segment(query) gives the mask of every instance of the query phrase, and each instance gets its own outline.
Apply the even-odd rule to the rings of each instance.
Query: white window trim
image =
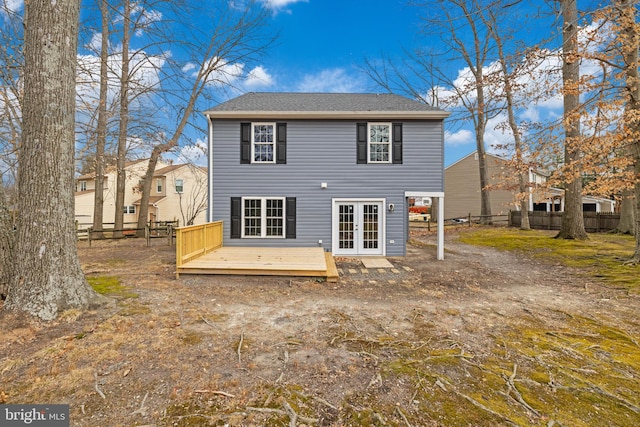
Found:
[[[180,178],[176,178],[174,181],[174,189],[175,193],[180,194],[184,194],[184,179]],[[180,181],[182,185],[182,189],[183,190],[179,191],[178,190],[177,182]]]
[[[241,238],[252,239],[286,239],[286,197],[248,197],[241,197]],[[283,223],[281,236],[268,236],[266,233],[266,218],[267,220],[266,211],[266,200],[282,200],[283,212],[282,217]],[[261,227],[259,236],[249,235],[245,235],[245,200],[261,200],[261,215],[260,219]]]
[[[135,205],[125,205],[124,208],[124,214],[134,214],[136,213],[136,209]]]
[[[85,181],[79,181],[79,191],[87,191],[87,182]]]
[[[276,164],[276,157],[277,127],[275,122],[251,122],[251,163],[262,164]],[[255,126],[260,126],[262,125],[273,126],[273,139],[272,143],[273,149],[272,155],[273,154],[271,161],[259,161],[255,160]],[[265,145],[268,143],[260,143]]]
[[[376,164],[388,164],[392,163],[393,155],[392,151],[393,149],[393,132],[392,123],[388,122],[368,122],[367,125],[367,163]],[[371,127],[376,125],[384,125],[388,126],[389,130],[389,143],[388,141],[389,152],[388,161],[372,161],[370,148],[372,143],[371,140]],[[379,142],[375,144],[380,144]]]
[[[161,178],[157,178],[156,185],[156,192],[158,193],[162,193],[163,187],[163,179]]]

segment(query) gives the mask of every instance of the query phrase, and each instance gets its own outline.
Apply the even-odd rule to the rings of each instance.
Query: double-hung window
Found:
[[[275,163],[275,123],[252,123],[252,136],[251,138],[252,144],[251,148],[252,152],[252,163]]]
[[[242,225],[242,237],[259,237],[264,238],[281,237],[285,237],[285,198],[247,198],[242,199],[243,208]]]
[[[368,123],[368,155],[369,163],[391,163],[391,123]]]
[[[156,183],[156,192],[160,194],[163,190],[163,179],[161,178],[157,178]]]
[[[356,155],[358,164],[403,164],[403,123],[369,122],[371,123],[356,123]]]
[[[123,213],[126,214],[135,214],[136,212],[135,205],[126,206],[126,204],[123,208]]]
[[[175,192],[178,193],[183,193],[184,191],[184,180],[182,179],[175,179],[175,183],[174,181],[175,187]]]
[[[87,182],[85,181],[79,181],[79,191],[86,191],[87,189]]]

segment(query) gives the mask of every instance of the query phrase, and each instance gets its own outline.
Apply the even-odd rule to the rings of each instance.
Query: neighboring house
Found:
[[[392,94],[258,93],[248,93],[219,105],[205,113],[209,120],[209,220],[224,221],[224,246],[297,247],[320,246],[336,255],[368,255],[403,256],[406,252],[405,243],[408,239],[408,199],[419,197],[443,199],[443,120],[449,113],[416,101]],[[438,259],[443,257],[443,237],[439,235]]]
[[[188,164],[170,164],[158,162],[154,176],[149,200],[148,221],[173,221],[178,220],[180,225],[184,225],[190,221],[194,223],[205,223],[207,196],[207,174],[206,169]],[[140,186],[148,165],[148,159],[127,162],[125,166],[126,177],[124,207],[124,223],[137,223],[141,197]],[[85,226],[93,223],[93,218],[95,198],[95,174],[87,174],[76,178],[75,209],[75,218],[78,223]],[[107,224],[113,224],[115,219],[116,170],[115,167],[108,169],[104,176],[104,199],[103,222]],[[113,226],[105,225],[105,229]]]
[[[444,216],[449,219],[480,215],[480,178],[477,152],[474,152],[445,168],[445,193],[447,197]],[[559,212],[564,210],[564,190],[556,188],[550,188],[543,191],[536,188],[547,181],[548,175],[542,171],[530,169],[528,181],[531,187],[528,197],[529,211],[554,211]],[[516,198],[517,190],[502,190],[494,189],[490,191],[491,211],[492,215],[507,215],[510,210],[521,210]],[[513,186],[517,185],[516,177],[509,170],[506,158],[491,154],[486,154],[486,162],[490,185],[495,185],[506,176],[514,176]],[[607,199],[589,196],[583,196],[583,211],[614,212],[615,201]]]

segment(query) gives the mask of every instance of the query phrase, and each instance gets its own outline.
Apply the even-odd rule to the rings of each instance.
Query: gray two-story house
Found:
[[[437,199],[443,204],[443,121],[448,113],[420,102],[392,94],[275,93],[248,93],[223,103],[205,112],[209,122],[209,221],[224,221],[224,245],[262,247],[321,247],[337,256],[358,256],[363,255],[404,256],[408,237],[408,199],[418,197]],[[443,233],[439,232],[438,259],[443,258]]]

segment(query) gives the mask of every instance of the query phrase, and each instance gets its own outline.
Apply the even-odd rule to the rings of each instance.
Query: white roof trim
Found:
[[[369,120],[390,119],[444,119],[451,114],[445,111],[436,110],[434,111],[207,111],[204,113],[208,118],[223,119],[329,119],[365,119]]]

